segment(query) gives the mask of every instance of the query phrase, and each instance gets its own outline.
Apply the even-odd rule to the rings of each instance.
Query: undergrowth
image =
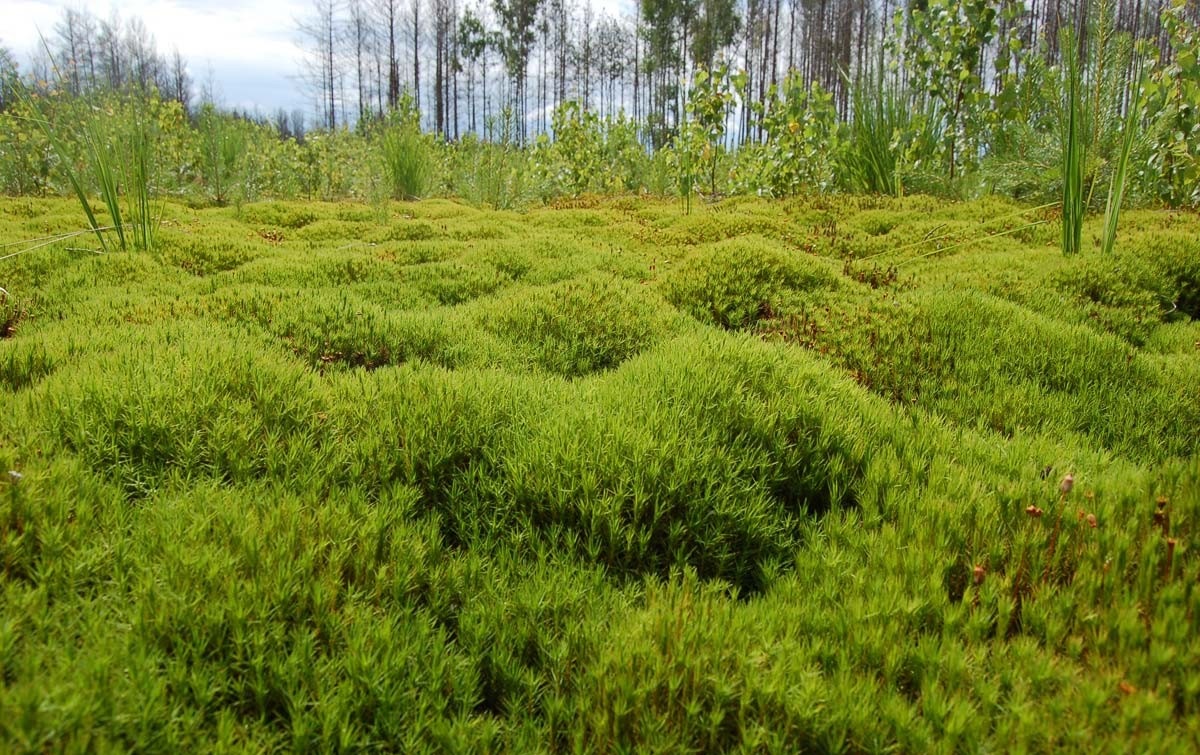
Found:
[[[1056,227],[1026,227],[1019,207],[996,199],[955,205],[917,196],[697,203],[685,217],[675,203],[588,199],[522,215],[439,201],[361,205],[274,202],[198,210],[167,204],[154,254],[101,256],[60,243],[3,262],[5,328],[0,358],[0,750],[309,750],[626,752],[1027,750],[1189,752],[1200,739],[1200,564],[1194,554],[1200,491],[1200,332],[1194,215],[1127,211],[1112,255],[1099,253],[1102,219],[1085,221],[1081,254],[1063,257]],[[0,200],[0,241],[78,230],[67,200]]]

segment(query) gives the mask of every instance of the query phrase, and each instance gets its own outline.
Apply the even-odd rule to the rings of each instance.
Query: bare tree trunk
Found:
[[[633,103],[633,117],[636,122],[641,119],[640,99],[640,35],[641,23],[640,2],[637,6],[635,18],[635,25],[633,30],[634,40]]]
[[[411,32],[413,63],[413,95],[415,104],[420,107],[420,0],[412,0],[412,25]]]
[[[358,104],[358,119],[362,120],[368,118],[369,97],[367,91],[367,80],[364,62],[367,28],[366,20],[360,0],[355,0],[351,6],[351,24],[355,49],[356,77]]]
[[[438,0],[435,6],[434,29],[435,60],[434,81],[434,130],[440,135],[445,135],[445,128],[444,65],[445,56],[444,11],[444,0]]]
[[[335,78],[335,69],[334,60],[335,52],[333,8],[332,1],[326,5],[327,12],[325,29],[328,39],[326,51],[327,94],[328,98],[329,124],[331,130],[336,129]]]
[[[395,109],[399,101],[400,85],[399,62],[397,56],[396,31],[397,23],[397,0],[384,0],[383,12],[386,25],[388,45],[387,63],[388,67],[387,102],[389,109]]]
[[[453,138],[456,142],[459,137],[459,92],[458,88],[460,68],[460,55],[457,23],[458,17],[457,3],[452,0],[451,7],[450,30],[450,53],[452,90],[451,94],[453,127],[452,128]]]
[[[774,0],[772,13],[771,56],[770,64],[771,66],[771,85],[777,85],[779,80],[778,75],[779,47],[780,14],[781,4],[781,0]]]

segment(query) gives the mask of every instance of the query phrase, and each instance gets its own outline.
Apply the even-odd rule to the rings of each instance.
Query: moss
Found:
[[[476,316],[480,326],[513,344],[538,368],[567,377],[576,377],[612,368],[656,343],[678,327],[678,322],[670,308],[648,287],[602,274],[595,274],[544,287],[515,289],[481,308]]]
[[[246,205],[240,211],[239,215],[243,223],[255,226],[271,226],[279,228],[295,230],[304,228],[318,220],[317,214],[310,208],[297,205],[290,205],[278,202],[264,202]]]
[[[783,309],[807,292],[834,285],[835,278],[823,264],[805,255],[785,252],[780,246],[760,237],[748,237],[700,247],[680,261],[676,262],[664,276],[662,286],[664,297],[673,304],[700,321],[728,329],[745,329]]]
[[[682,213],[674,202],[588,197],[572,209],[490,213],[445,200],[406,204],[257,203],[234,210],[167,205],[160,255],[98,254],[65,243],[6,261],[5,337],[0,339],[0,750],[144,750],[663,751],[1187,750],[1199,735],[1197,560],[1200,334],[1188,301],[1199,224],[1186,213],[1130,212],[1117,256],[1062,257],[1046,224],[1021,231],[1020,208],[997,199],[955,204],[926,197],[801,197],[777,203],[746,197]],[[60,200],[0,199],[0,239],[78,228],[78,211]],[[401,226],[424,238],[385,238]]]

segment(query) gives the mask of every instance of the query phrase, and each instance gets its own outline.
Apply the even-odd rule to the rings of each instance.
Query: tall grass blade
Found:
[[[1121,150],[1113,172],[1106,202],[1104,231],[1102,242],[1102,254],[1111,254],[1114,249],[1121,203],[1125,194],[1130,157],[1139,127],[1140,110],[1142,105],[1141,96],[1144,79],[1144,68],[1139,60],[1137,75],[1133,78],[1136,82],[1126,115],[1122,135]]]
[[[127,160],[124,164],[125,185],[127,193],[131,194],[128,216],[132,229],[134,248],[149,252],[154,246],[158,216],[153,205],[151,189],[154,178],[154,146],[153,121],[143,110],[145,103],[139,100],[133,104],[133,110],[128,124],[131,129],[126,138]]]
[[[850,124],[850,138],[842,159],[843,179],[852,191],[883,194],[900,197],[904,190],[898,149],[895,144],[896,135],[908,127],[907,111],[895,87],[888,84],[881,57],[876,71],[871,76],[864,76],[856,82],[846,81],[852,87],[853,109]]]
[[[118,237],[119,247],[122,252],[128,248],[124,219],[119,197],[119,183],[107,148],[112,142],[101,129],[99,117],[93,115],[84,126],[83,141],[86,159],[96,180],[102,200],[109,214]]]
[[[14,80],[13,86],[16,96],[30,114],[30,118],[42,132],[58,159],[74,194],[82,207],[90,229],[96,236],[104,250],[108,252],[108,242],[103,233],[104,229],[111,227],[100,223],[92,207],[80,178],[73,166],[74,162],[73,156],[44,112],[34,96],[20,80]],[[119,231],[119,214],[113,217],[113,223]]]
[[[1062,170],[1063,175],[1062,214],[1062,246],[1064,254],[1071,255],[1080,252],[1082,244],[1082,228],[1085,210],[1084,181],[1083,108],[1083,91],[1081,83],[1081,55],[1077,33],[1068,28],[1063,45],[1063,61],[1066,77],[1066,97],[1063,130]]]

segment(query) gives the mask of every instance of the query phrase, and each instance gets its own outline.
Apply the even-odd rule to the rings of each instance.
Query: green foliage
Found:
[[[1162,15],[1165,34],[1171,45],[1170,63],[1157,68],[1146,83],[1145,112],[1160,124],[1153,134],[1152,156],[1146,162],[1141,179],[1152,187],[1153,195],[1172,206],[1200,206],[1200,84],[1200,32],[1188,17],[1187,4],[1181,0],[1174,0]]]
[[[332,131],[309,132],[299,147],[293,170],[298,175],[299,193],[308,198],[318,198],[330,201],[342,198],[364,198],[370,195],[369,183],[379,165],[374,152],[361,142],[362,138],[344,128]]]
[[[58,157],[50,143],[46,133],[38,125],[39,115],[38,104],[18,95],[22,90],[19,80],[13,79],[7,82],[10,103],[0,112],[0,189],[4,194],[32,196],[41,195],[49,188],[52,169]],[[51,102],[44,102],[40,106],[46,110],[51,106]],[[59,107],[59,102],[52,102],[55,107]]]
[[[228,208],[166,204],[157,255],[84,254],[61,243],[5,260],[0,385],[0,750],[338,750],[571,752],[1089,750],[1187,751],[1200,734],[1200,593],[1196,582],[1200,484],[1197,219],[1188,213],[1127,210],[1115,254],[1061,256],[1048,230],[1022,231],[1026,209],[998,199],[951,204],[918,195],[765,200],[738,197],[682,215],[672,200],[582,198],[566,208],[503,212],[437,199],[390,207],[385,219],[362,204],[271,202]],[[68,199],[0,199],[0,242],[78,229],[78,208]],[[898,267],[871,270],[856,254],[875,248],[908,250]]]
[[[15,105],[18,99],[15,90],[17,80],[19,76],[19,71],[14,57],[9,49],[0,42],[0,114]]]
[[[929,130],[940,135],[934,145],[939,163],[947,172],[950,181],[974,167],[982,131],[979,126],[991,101],[983,80],[983,52],[997,32],[998,4],[993,0],[932,0],[905,10],[897,11],[896,25],[904,30],[905,64],[914,80],[922,82],[918,103],[932,122]]]
[[[192,181],[192,186],[182,186],[181,191],[201,191],[205,201],[221,207],[231,202],[240,208],[246,203],[256,201],[267,196],[292,197],[298,193],[298,183],[302,180],[301,149],[294,140],[281,140],[273,128],[222,112],[210,103],[203,104],[194,118],[194,130],[188,149],[196,169],[179,176],[182,182]]]
[[[777,197],[794,196],[798,193],[828,191],[833,188],[835,177],[834,157],[842,146],[837,126],[837,115],[832,98],[816,81],[806,86],[801,76],[794,72],[784,81],[782,89],[772,86],[768,92],[767,105],[758,112],[766,138],[763,144],[745,147],[739,151],[738,187],[751,192]]]
[[[1061,63],[1051,68],[1040,55],[1020,54],[1021,77],[1005,73],[989,125],[990,145],[983,167],[983,181],[995,190],[1042,203],[1072,195],[1066,214],[1069,228],[1077,214],[1104,209],[1113,226],[1100,241],[1115,239],[1115,225],[1120,203],[1098,201],[1102,194],[1117,199],[1115,192],[1120,186],[1121,199],[1145,200],[1157,182],[1152,164],[1152,145],[1163,133],[1160,112],[1146,100],[1154,87],[1140,75],[1151,62],[1144,48],[1139,50],[1127,34],[1118,32],[1112,2],[1093,2],[1077,28],[1063,31]],[[1073,244],[1074,228],[1063,243]]]
[[[881,59],[879,68],[872,79],[861,79],[853,85],[853,114],[839,160],[840,164],[841,182],[852,191],[902,196],[904,191],[904,156],[900,151],[900,142],[912,127],[912,119],[899,88],[883,71]]]
[[[599,116],[584,110],[577,101],[567,101],[556,108],[552,116],[553,143],[542,140],[538,148],[538,165],[548,176],[548,181],[559,184],[561,193],[570,196],[577,196],[586,192],[600,190],[612,174],[604,158],[604,137]]]
[[[552,115],[553,141],[540,140],[532,156],[538,171],[543,176],[542,185],[549,196],[577,196],[587,193],[616,193],[640,190],[648,159],[645,150],[639,142],[636,123],[623,114],[609,118],[602,118],[594,113],[583,110],[577,101],[568,101],[561,104]]]
[[[247,151],[247,135],[236,119],[220,112],[210,103],[204,103],[196,117],[196,134],[199,140],[200,156],[200,177],[215,204],[222,206],[228,202],[240,160]]]
[[[1083,222],[1087,201],[1084,191],[1084,178],[1086,154],[1083,122],[1085,109],[1078,37],[1069,28],[1063,35],[1064,62],[1063,67],[1063,97],[1060,121],[1062,152],[1062,252],[1067,255],[1076,254],[1081,251]]]
[[[731,76],[726,65],[712,71],[699,69],[688,92],[682,122],[670,139],[669,147],[659,150],[662,160],[657,160],[652,173],[667,168],[671,174],[651,178],[652,189],[666,193],[668,182],[679,198],[685,214],[691,213],[693,197],[706,182],[709,195],[715,198],[718,192],[717,181],[718,168],[725,154],[723,142],[727,122],[735,100],[735,90],[742,75]]]
[[[49,148],[58,160],[58,170],[69,185],[102,249],[110,250],[110,243],[105,233],[112,230],[118,239],[112,248],[124,251],[131,246],[140,251],[152,251],[160,212],[154,198],[158,193],[160,150],[163,129],[177,124],[182,115],[177,105],[164,103],[156,98],[122,97],[112,96],[94,103],[78,102],[82,106],[71,124],[43,104],[46,100],[18,83],[25,115],[41,132]],[[99,193],[107,217],[103,221],[92,206],[89,194],[94,190]]]
[[[996,103],[996,117],[990,128],[990,142],[988,152],[981,162],[981,176],[985,184],[994,192],[1021,200],[1042,204],[1061,201],[1061,130],[1059,126],[1060,104],[1063,95],[1059,75],[1050,69],[1042,56],[1030,55],[1023,58],[1021,76],[1006,76],[1005,85]]]
[[[694,158],[696,165],[686,167],[689,176],[685,179],[681,176],[681,187],[685,180],[692,186],[699,177],[707,178],[709,195],[717,194],[717,169],[724,152],[723,138],[725,134],[727,122],[736,99],[734,92],[738,87],[738,76],[731,76],[727,64],[711,70],[701,69],[695,72],[685,107],[687,116],[682,135],[690,160]]]
[[[390,114],[386,123],[379,128],[377,137],[385,171],[388,177],[392,198],[402,200],[414,200],[426,195],[432,181],[432,145],[428,137],[421,134],[419,123],[419,113],[407,95],[401,102],[398,110]]]
[[[1063,95],[1072,91],[1070,67],[1049,65],[1050,52],[1032,49],[1022,35],[1024,6],[1014,0],[941,0],[900,10],[877,52],[862,57],[840,91],[830,92],[794,71],[757,96],[747,90],[747,77],[716,57],[712,44],[737,30],[740,21],[724,5],[647,4],[648,54],[643,61],[654,90],[650,111],[639,123],[624,114],[603,117],[568,100],[552,116],[552,131],[528,140],[520,108],[528,99],[513,68],[515,102],[485,123],[485,133],[442,144],[419,133],[414,105],[407,103],[381,123],[364,119],[357,130],[313,131],[303,138],[283,137],[267,124],[202,106],[188,122],[152,94],[97,102],[50,93],[36,100],[46,118],[18,102],[0,109],[0,190],[16,195],[73,192],[66,170],[93,172],[84,137],[67,139],[69,156],[55,151],[38,121],[79,125],[116,119],[130,149],[137,143],[136,110],[144,107],[156,157],[146,165],[154,190],[199,204],[297,198],[368,201],[380,221],[387,220],[389,199],[430,195],[455,196],[478,206],[515,209],[598,194],[643,193],[678,196],[687,213],[697,191],[714,200],[733,193],[780,197],[845,190],[899,196],[907,192],[962,197],[993,193],[1041,204],[1064,198],[1064,156],[1078,153],[1082,179],[1071,169],[1085,213],[1101,209],[1097,187],[1133,206],[1159,200],[1178,207],[1191,204],[1197,124],[1194,79],[1195,31],[1182,5],[1166,11],[1164,44],[1171,49],[1156,62],[1118,29],[1112,2],[1097,0],[1089,8],[1079,57],[1079,76],[1076,145]],[[472,26],[461,39],[475,59],[487,41]],[[669,75],[689,54],[695,67],[692,81],[677,81]],[[81,189],[89,196],[111,182],[82,176]],[[504,44],[506,55],[520,53],[523,37],[514,30]],[[1127,79],[1144,66],[1149,73],[1142,88]],[[121,175],[119,193],[141,181]],[[1101,246],[1113,243],[1114,229],[1101,237]],[[113,162],[137,170],[139,160]],[[1121,202],[1105,215],[1116,220]]]
[[[532,185],[532,170],[529,153],[520,148],[516,117],[512,109],[506,109],[499,115],[488,120],[488,138],[482,140],[471,133],[457,143],[448,146],[446,180],[448,193],[462,198],[472,204],[499,209],[511,209],[523,206],[531,200],[536,187]]]

